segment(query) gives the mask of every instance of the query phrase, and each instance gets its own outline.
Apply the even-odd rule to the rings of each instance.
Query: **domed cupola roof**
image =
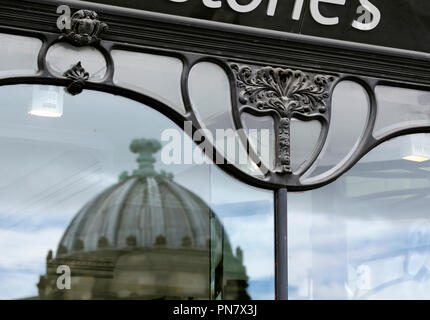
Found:
[[[146,248],[160,247],[173,248],[208,249],[210,229],[209,216],[214,217],[209,207],[196,195],[174,182],[172,176],[163,172],[159,173],[155,171],[153,165],[155,161],[153,154],[161,149],[161,145],[158,141],[141,139],[133,141],[130,147],[131,151],[139,154],[138,160],[139,168],[130,175],[126,173],[121,174],[120,182],[110,187],[85,205],[74,218],[65,233],[58,247],[57,256],[67,255],[80,252],[90,252],[107,249]]]

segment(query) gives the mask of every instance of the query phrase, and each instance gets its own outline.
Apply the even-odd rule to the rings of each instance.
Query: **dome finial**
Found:
[[[162,176],[167,178],[171,180],[173,179],[173,175],[162,170],[159,174],[154,168],[154,164],[156,161],[154,154],[161,150],[162,146],[158,140],[152,139],[147,139],[143,138],[141,139],[135,139],[131,141],[130,148],[131,152],[135,153],[139,155],[137,159],[138,168],[131,173],[131,177],[139,177]],[[119,177],[120,181],[123,181],[129,177],[130,177],[127,171],[123,171]]]
[[[153,154],[157,153],[162,147],[160,142],[154,139],[146,139],[135,139],[131,142],[130,146],[130,150],[134,153],[139,154],[137,161],[139,165],[138,169],[134,170],[132,176],[153,176],[157,174],[154,168],[154,164],[156,160]]]

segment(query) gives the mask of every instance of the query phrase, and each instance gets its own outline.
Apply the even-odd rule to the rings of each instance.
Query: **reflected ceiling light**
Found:
[[[61,117],[63,114],[63,109],[64,91],[62,87],[55,86],[41,85],[35,85],[33,88],[33,92],[32,103],[28,111],[29,114],[35,116],[57,118]]]
[[[409,161],[418,162],[424,162],[430,160],[430,140],[428,135],[420,134],[416,134],[418,135],[413,135],[409,137],[410,144],[406,145],[404,150],[402,159]]]
[[[402,158],[405,160],[416,162],[424,162],[430,160],[430,159],[426,157],[413,155],[410,155]]]

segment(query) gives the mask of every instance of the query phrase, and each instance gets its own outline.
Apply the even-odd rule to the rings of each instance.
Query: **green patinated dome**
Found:
[[[171,248],[178,248],[185,247],[199,249],[208,249],[210,229],[209,216],[216,217],[206,203],[193,193],[173,181],[172,176],[163,172],[159,173],[154,170],[155,159],[152,155],[161,149],[161,144],[155,140],[138,139],[132,141],[130,147],[131,151],[138,154],[137,160],[139,167],[130,174],[126,173],[121,174],[119,182],[101,193],[85,205],[78,213],[68,227],[58,247],[57,255],[66,255],[76,252],[83,252],[94,251],[99,249],[145,248],[162,245]],[[221,239],[212,239],[220,243]]]
[[[38,285],[40,299],[206,299],[210,297],[218,297],[224,289],[226,299],[249,299],[246,292],[247,280],[242,251],[238,248],[234,256],[227,234],[220,221],[205,202],[193,193],[173,181],[172,175],[163,172],[159,173],[154,168],[155,159],[152,155],[162,147],[158,141],[141,139],[132,142],[130,147],[131,151],[138,154],[138,168],[131,173],[122,173],[119,182],[106,189],[93,199],[83,206],[68,226],[59,244],[55,258],[52,252],[48,254],[46,275],[40,277]],[[56,270],[59,265],[69,266],[73,277],[72,289],[65,291],[57,290],[56,283],[58,277]],[[213,279],[213,287],[209,286],[209,279]]]

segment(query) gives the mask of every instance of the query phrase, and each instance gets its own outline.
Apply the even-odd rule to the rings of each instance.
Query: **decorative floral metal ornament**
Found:
[[[64,39],[76,46],[80,46],[91,45],[97,43],[100,39],[98,38],[100,34],[108,29],[107,24],[102,22],[98,20],[98,15],[96,12],[89,10],[79,10],[72,15],[71,20],[71,29],[63,29],[64,34],[59,39]]]
[[[78,63],[64,73],[64,76],[74,81],[67,87],[67,91],[72,95],[76,95],[81,93],[82,92],[85,85],[85,83],[89,78],[89,73],[85,71],[86,70],[82,67],[81,62],[78,62]]]
[[[277,143],[277,153],[275,171],[279,173],[291,173],[290,134],[291,119],[295,117],[304,120],[310,120],[327,112],[327,102],[330,96],[331,84],[336,77],[319,75],[311,76],[299,70],[284,69],[280,68],[266,67],[255,69],[248,66],[240,66],[234,63],[231,67],[235,73],[239,92],[239,104],[252,108],[254,113],[270,113],[275,116]]]

